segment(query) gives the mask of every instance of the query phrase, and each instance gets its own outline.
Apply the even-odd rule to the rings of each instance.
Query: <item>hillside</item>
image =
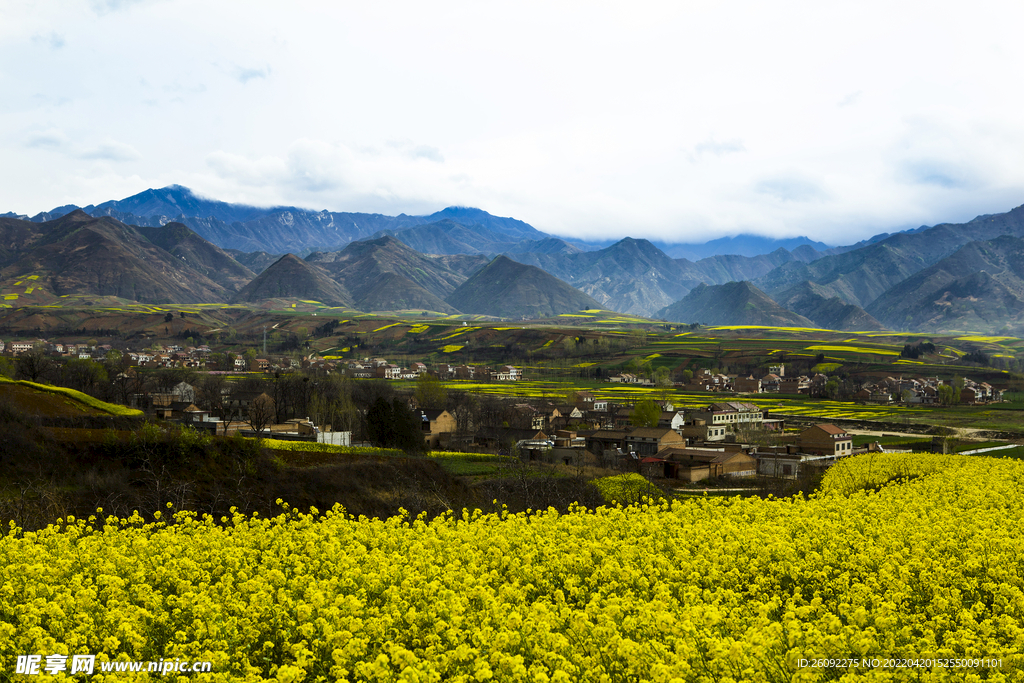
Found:
[[[825,329],[854,331],[886,329],[881,323],[861,308],[830,295],[827,290],[810,282],[803,282],[788,289],[776,296],[777,302],[785,308],[808,318],[817,326]]]
[[[255,274],[259,274],[282,257],[284,254],[271,254],[263,251],[249,252],[245,252],[234,249],[225,249],[224,251],[238,262],[249,269]]]
[[[330,278],[322,271],[291,254],[286,254],[245,286],[232,298],[232,302],[255,302],[272,298],[291,297],[315,301],[334,306],[353,306],[352,297],[341,285]]]
[[[917,231],[896,234],[854,250],[821,258],[811,263],[788,263],[774,270],[756,281],[757,285],[770,294],[776,294],[804,281],[811,281],[847,302],[869,309],[869,304],[908,278],[954,253],[962,246],[973,241],[993,239],[1002,235],[1024,237],[1024,205],[1005,213],[978,217],[966,224],[943,224]]]
[[[413,282],[403,275],[395,272],[381,272],[360,280],[352,293],[356,308],[363,311],[394,311],[411,309],[453,314],[460,312],[434,294]]]
[[[692,262],[685,259],[677,260],[688,277],[699,280],[707,284],[722,284],[733,281],[752,281],[770,272],[781,265],[798,260],[797,256],[785,249],[781,248],[767,254],[753,256],[737,255],[715,255]]]
[[[335,252],[313,252],[306,258],[307,262],[320,266],[341,282],[357,297],[362,281],[376,277],[383,273],[396,273],[437,296],[444,298],[465,281],[465,276],[450,270],[442,263],[412,249],[394,237],[388,235],[379,238],[352,242],[343,249]]]
[[[921,271],[879,297],[868,307],[868,311],[894,329],[931,331],[955,329],[990,332],[1006,328],[1024,330],[1024,240],[1010,236],[1003,236],[996,239],[969,243],[952,255]]]
[[[682,299],[658,311],[655,315],[668,321],[712,325],[757,325],[791,327],[815,327],[814,323],[805,317],[784,309],[749,282],[732,282],[721,285],[699,285]]]
[[[680,265],[647,240],[626,238],[606,248],[596,251],[567,254],[533,253],[508,254],[518,262],[537,266],[591,296],[600,303],[600,307],[633,314],[646,315],[678,299],[700,280],[685,272]]]
[[[7,249],[0,277],[5,280],[34,276],[30,285],[37,300],[44,293],[55,296],[85,293],[110,296],[149,303],[188,303],[225,301],[230,291],[206,275],[212,268],[197,255],[205,250],[186,237],[189,246],[181,248],[196,258],[197,270],[187,260],[172,254],[151,241],[137,229],[109,218],[95,218],[77,210],[50,222],[39,224],[38,228],[19,228],[6,222],[4,233],[12,233],[17,242]],[[225,274],[217,274],[218,279],[238,282],[238,264],[226,258],[230,270]]]
[[[181,223],[170,223],[165,226],[157,228],[149,227],[136,227],[138,231],[153,243],[185,262],[195,270],[205,275],[228,290],[237,291],[255,277],[255,273],[215,245],[202,238],[193,231]]]
[[[510,318],[540,318],[587,309],[602,308],[594,299],[538,268],[518,263],[504,256],[498,256],[486,266],[475,273],[446,299],[447,303],[464,313],[482,314]]]
[[[461,275],[467,278],[490,262],[489,258],[481,254],[467,255],[458,254],[460,255],[443,255],[427,256],[445,268]]]

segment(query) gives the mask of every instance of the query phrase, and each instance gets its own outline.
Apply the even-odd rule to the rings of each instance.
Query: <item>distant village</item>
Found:
[[[864,383],[850,398],[860,403],[890,404],[899,403],[928,405],[941,403],[945,386],[958,392],[957,401],[946,401],[971,405],[1002,401],[1002,391],[985,382],[976,382],[968,378],[962,379],[962,386],[956,387],[937,378],[915,378],[902,376],[898,378],[886,377],[875,382]],[[767,374],[759,378],[752,375],[745,377],[715,373],[706,369],[698,370],[690,383],[675,383],[674,387],[690,392],[725,392],[741,394],[773,393],[790,394],[800,394],[818,397],[829,397],[829,377],[820,373],[810,376],[786,376],[784,363],[770,367]],[[634,374],[624,374],[610,376],[607,381],[645,386],[655,386],[653,381]]]
[[[639,427],[635,407],[595,398],[590,392],[580,391],[571,403],[501,399],[499,410],[460,419],[454,410],[420,407],[414,396],[405,398],[420,428],[425,447],[435,449],[515,453],[526,461],[595,466],[640,472],[646,476],[695,481],[722,476],[798,477],[805,470],[878,447],[874,444],[854,449],[852,435],[834,424],[813,424],[798,431],[785,429],[785,422],[750,402],[716,401],[696,410],[678,410],[669,401],[657,404],[657,415]],[[358,379],[415,380],[423,376],[489,382],[513,382],[523,380],[521,368],[440,364],[430,368],[418,361],[404,368],[383,358],[348,360],[311,355],[299,358],[260,357],[250,350],[245,355],[213,354],[207,346],[189,347],[167,346],[141,351],[117,351],[109,345],[65,344],[37,340],[0,343],[0,354],[17,357],[32,353],[69,360],[121,361],[119,379],[138,378],[137,368],[182,368],[205,372],[207,377],[244,371],[257,377],[303,370]],[[139,382],[125,401],[159,419],[183,423],[215,434],[259,436],[353,446],[353,432],[316,424],[307,416],[281,419],[280,397],[261,387],[240,387],[228,382],[218,388],[218,400],[199,401],[197,387],[185,381],[158,391]],[[1001,400],[1001,393],[986,383],[962,379],[957,387],[936,378],[886,378],[862,386],[852,398],[865,403],[934,404],[958,390],[959,403],[976,404]],[[687,383],[674,385],[684,391],[826,395],[828,376],[786,376],[784,364],[773,365],[764,377],[738,377],[701,370]],[[651,381],[624,373],[607,378],[607,382],[646,385]]]

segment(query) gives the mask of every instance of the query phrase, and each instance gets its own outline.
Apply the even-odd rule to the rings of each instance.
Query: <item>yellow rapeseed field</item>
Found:
[[[210,660],[214,671],[187,680],[248,681],[820,681],[1020,681],[1024,675],[1024,538],[1017,528],[1024,509],[1024,463],[958,456],[879,455],[852,458],[831,469],[819,494],[788,499],[712,498],[618,507],[487,514],[468,511],[435,518],[354,519],[338,507],[325,513],[288,511],[273,519],[237,515],[217,520],[178,512],[166,523],[145,524],[140,517],[69,519],[33,534],[13,528],[0,542],[0,670],[13,673],[17,654],[96,654],[104,660]],[[145,674],[96,675],[88,680],[158,680]],[[842,660],[830,668],[802,666],[823,659]]]

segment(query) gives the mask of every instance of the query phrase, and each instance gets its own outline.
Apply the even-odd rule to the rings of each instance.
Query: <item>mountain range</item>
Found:
[[[570,312],[565,306],[611,309],[636,315],[725,324],[770,324],[761,321],[849,330],[908,329],[919,331],[1024,329],[1024,248],[1024,207],[958,224],[945,224],[878,236],[847,247],[832,247],[804,238],[781,240],[743,236],[694,245],[657,245],[645,239],[626,238],[602,246],[548,235],[519,220],[493,216],[479,209],[453,207],[425,216],[319,212],[291,207],[260,208],[204,199],[177,185],[82,209],[68,205],[30,218],[9,213],[0,218],[0,285],[6,291],[34,273],[37,295],[88,292],[150,302],[248,301],[292,296],[366,310],[422,309],[445,313],[478,312],[505,318]]]

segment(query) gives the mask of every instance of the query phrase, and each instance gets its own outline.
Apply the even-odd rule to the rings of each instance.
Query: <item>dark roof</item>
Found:
[[[659,439],[663,438],[669,434],[674,434],[678,435],[674,430],[668,427],[644,427],[640,428],[636,428],[627,434],[627,438],[631,437],[636,438],[655,438]]]

